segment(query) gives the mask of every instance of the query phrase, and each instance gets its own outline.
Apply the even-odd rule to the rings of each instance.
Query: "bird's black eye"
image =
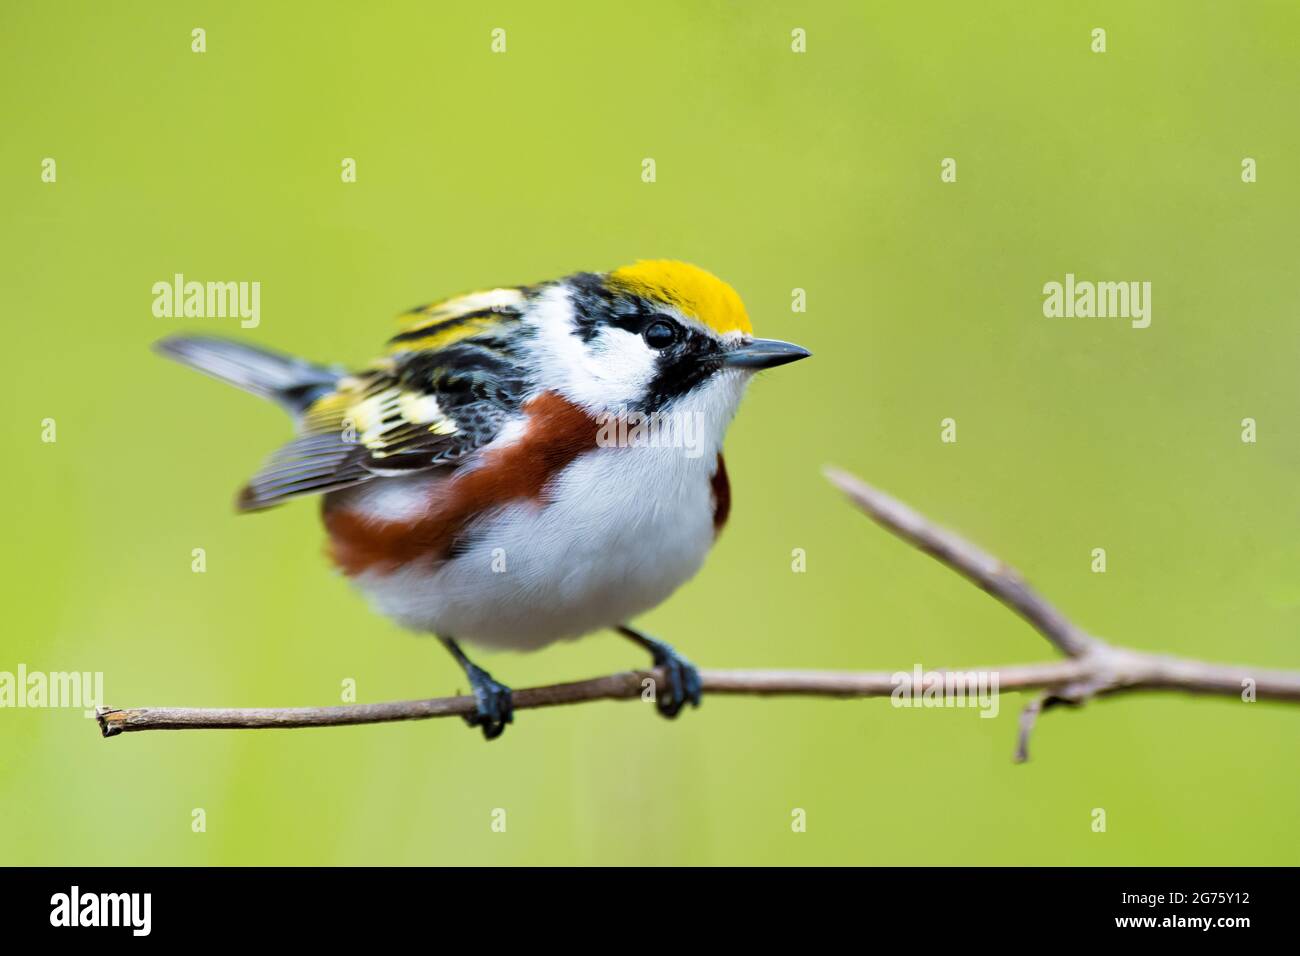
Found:
[[[642,333],[646,342],[652,349],[663,349],[669,347],[677,340],[677,329],[673,322],[666,319],[657,319],[648,324]]]

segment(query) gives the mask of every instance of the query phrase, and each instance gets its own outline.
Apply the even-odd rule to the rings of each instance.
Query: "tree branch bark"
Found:
[[[996,678],[996,690],[1041,690],[1021,714],[1016,759],[1027,760],[1029,735],[1041,713],[1059,705],[1078,705],[1095,696],[1142,690],[1173,690],[1230,697],[1300,703],[1300,672],[1224,665],[1145,652],[1110,644],[1080,628],[1029,586],[1015,570],[950,530],[937,526],[906,505],[844,472],[829,469],[826,476],[874,521],[982,588],[1024,619],[1066,657],[1061,661],[927,673],[983,674]],[[469,696],[324,707],[225,709],[154,707],[98,710],[98,724],[104,737],[147,730],[287,728],[356,725],[473,714],[476,702]],[[707,695],[808,696],[843,698],[869,698],[922,692],[911,671],[861,672],[778,670],[704,670],[699,673]],[[666,679],[661,670],[621,672],[583,681],[514,690],[513,701],[516,710],[607,700],[637,699]]]

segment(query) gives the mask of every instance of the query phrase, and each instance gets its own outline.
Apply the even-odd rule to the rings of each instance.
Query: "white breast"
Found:
[[[550,486],[547,503],[515,503],[477,525],[468,549],[435,569],[415,565],[389,573],[367,571],[354,578],[378,610],[410,628],[495,647],[527,650],[625,622],[660,603],[698,571],[714,539],[711,476],[716,466],[716,451],[689,457],[681,448],[599,448],[579,458]],[[400,510],[400,493],[390,485],[374,503],[390,514]]]
[[[732,369],[720,373],[673,404],[673,412],[699,424],[688,447],[600,447],[577,458],[548,486],[545,503],[527,501],[513,504],[474,525],[467,549],[436,567],[416,563],[392,572],[366,571],[353,578],[378,610],[411,629],[495,647],[533,650],[558,640],[625,623],[660,603],[699,570],[714,540],[712,479],[724,436],[750,376]],[[360,486],[350,506],[380,518],[409,518],[428,505],[430,490],[426,479],[413,475],[408,479],[387,479]],[[518,426],[507,428],[492,444],[502,446],[518,439]]]

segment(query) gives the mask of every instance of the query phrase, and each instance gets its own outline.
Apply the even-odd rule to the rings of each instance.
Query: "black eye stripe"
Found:
[[[677,355],[673,352],[664,352],[659,355],[655,374],[648,386],[642,404],[645,411],[655,411],[670,401],[690,391],[712,376],[717,368],[717,364],[693,354]]]

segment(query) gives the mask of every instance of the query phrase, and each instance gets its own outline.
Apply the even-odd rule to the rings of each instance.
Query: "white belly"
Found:
[[[623,623],[660,603],[699,570],[714,539],[711,477],[717,463],[714,453],[689,458],[680,448],[601,448],[579,458],[552,484],[547,504],[517,503],[476,527],[469,548],[436,568],[414,565],[387,574],[369,570],[353,578],[377,609],[409,628],[492,647],[526,650]],[[389,511],[401,487],[384,480],[365,487]]]

